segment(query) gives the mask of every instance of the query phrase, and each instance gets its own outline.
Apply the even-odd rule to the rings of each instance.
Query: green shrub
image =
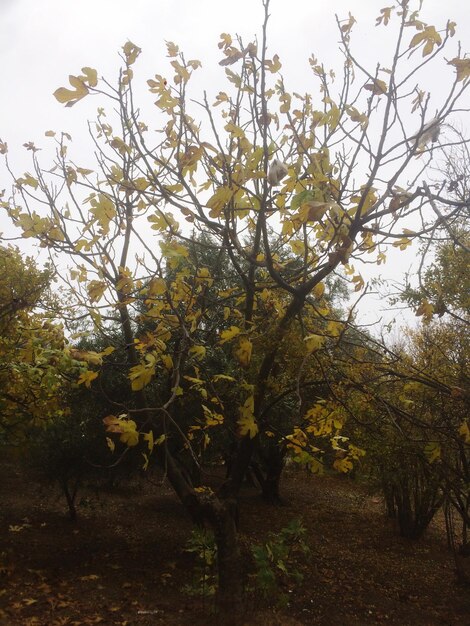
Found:
[[[279,604],[284,605],[288,603],[288,598],[283,589],[297,585],[304,579],[299,567],[302,559],[310,552],[304,538],[306,530],[300,520],[293,520],[278,533],[269,533],[267,542],[253,546],[251,550],[255,567],[254,581],[255,587],[266,598],[276,597]]]

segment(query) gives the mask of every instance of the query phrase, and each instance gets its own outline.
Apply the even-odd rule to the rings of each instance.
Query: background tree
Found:
[[[22,256],[17,248],[10,246],[1,246],[0,254],[0,442],[15,445],[23,444],[30,426],[48,422],[63,411],[61,396],[62,379],[59,371],[61,366],[70,366],[70,360],[64,356],[64,340],[62,326],[54,322],[49,309],[57,304],[49,293],[53,274],[51,267],[40,270],[32,258]]]

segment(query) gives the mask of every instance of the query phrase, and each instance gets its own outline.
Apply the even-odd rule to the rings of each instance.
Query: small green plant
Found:
[[[303,537],[307,531],[300,520],[293,520],[284,528],[277,533],[269,533],[268,539],[265,543],[252,546],[251,551],[255,567],[253,592],[260,591],[264,598],[276,598],[279,605],[284,606],[288,604],[288,596],[283,589],[291,589],[303,580],[303,575],[299,568],[302,560],[310,551]],[[191,536],[185,547],[186,552],[194,554],[195,558],[195,564],[191,583],[186,584],[182,590],[186,595],[202,597],[203,602],[215,595],[217,591],[217,549],[213,533],[205,529],[196,528],[191,531]]]
[[[183,588],[183,592],[191,596],[199,596],[203,599],[214,596],[217,590],[217,549],[213,533],[205,529],[196,528],[191,531],[191,536],[185,547],[186,552],[194,554],[195,558],[195,566],[193,572],[192,582],[187,584]]]
[[[251,549],[255,565],[255,587],[260,590],[265,598],[277,596],[279,605],[287,605],[288,597],[283,590],[295,584],[299,584],[303,579],[303,575],[299,569],[302,560],[310,551],[304,539],[306,530],[300,520],[293,520],[278,533],[269,533],[267,542],[252,547]]]

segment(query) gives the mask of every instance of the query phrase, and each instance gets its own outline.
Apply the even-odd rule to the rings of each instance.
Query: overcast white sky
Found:
[[[87,151],[85,118],[94,118],[97,102],[92,99],[80,103],[71,109],[65,109],[51,96],[55,88],[68,85],[68,74],[78,74],[82,66],[92,66],[111,80],[117,75],[119,64],[118,51],[128,38],[144,50],[136,68],[136,77],[141,79],[145,92],[145,80],[157,73],[164,73],[167,66],[165,40],[177,42],[188,57],[202,60],[203,70],[198,70],[201,87],[214,96],[222,87],[218,78],[223,76],[217,64],[221,53],[216,46],[221,32],[239,33],[247,43],[260,31],[263,9],[259,0],[63,0],[0,0],[0,63],[2,82],[0,101],[0,138],[9,143],[10,157],[17,171],[21,173],[30,167],[22,144],[32,139],[38,146],[45,145],[44,130],[69,130],[83,153],[83,167],[90,163],[91,150]],[[306,92],[312,79],[307,59],[313,53],[328,66],[339,68],[338,37],[335,22],[335,12],[344,19],[350,10],[358,21],[356,28],[356,48],[363,60],[379,59],[386,54],[390,31],[382,27],[374,28],[375,18],[383,7],[393,3],[388,0],[271,0],[270,51],[280,55],[287,86]],[[425,0],[421,14],[422,20],[443,28],[448,18],[457,22],[457,39],[462,40],[462,50],[470,50],[470,12],[468,0]],[[428,86],[438,94],[442,76],[432,75]],[[4,171],[0,168],[0,189],[9,186]],[[384,273],[400,273],[396,266],[389,266]],[[1,216],[0,231],[5,230],[5,218]]]

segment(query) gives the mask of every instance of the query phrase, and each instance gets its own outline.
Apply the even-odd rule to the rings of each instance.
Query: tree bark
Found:
[[[214,531],[217,548],[218,578],[219,587],[218,592],[218,607],[220,623],[226,626],[235,626],[243,622],[242,616],[243,608],[244,577],[237,528],[238,523],[235,502],[222,502],[217,500],[211,504],[211,510],[209,514],[211,525]]]
[[[271,504],[282,504],[282,499],[280,493],[280,482],[282,473],[284,466],[284,456],[281,453],[269,456],[266,472],[266,476],[262,488],[262,495],[264,500]]]
[[[77,510],[75,504],[75,500],[78,488],[78,480],[74,489],[70,491],[68,480],[64,479],[61,483],[61,487],[66,499],[69,513],[69,517],[72,522],[75,522],[77,518]]]

